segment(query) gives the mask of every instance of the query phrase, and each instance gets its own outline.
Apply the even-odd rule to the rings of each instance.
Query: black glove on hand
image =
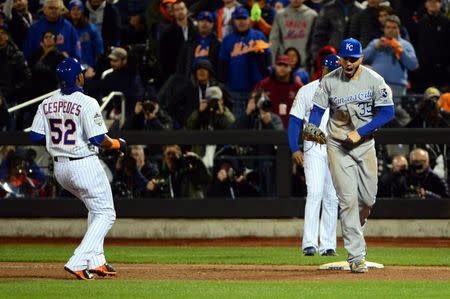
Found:
[[[118,140],[120,144],[120,146],[119,151],[125,154],[127,151],[127,144],[125,140],[121,138],[118,138]]]

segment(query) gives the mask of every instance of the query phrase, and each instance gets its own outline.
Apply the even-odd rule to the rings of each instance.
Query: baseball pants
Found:
[[[306,199],[302,248],[313,247],[319,250],[320,254],[324,253],[328,249],[336,250],[336,229],[338,205],[338,199],[332,181],[328,165],[326,146],[322,145],[315,145],[311,142],[306,141],[304,145],[305,150],[304,155],[304,167],[307,189],[307,195]],[[318,245],[318,238],[320,241]],[[321,207],[322,211],[320,216]]]
[[[88,225],[87,230],[82,241],[75,251],[73,255],[65,265],[73,271],[79,271],[85,269],[92,269],[103,265],[106,261],[103,248],[104,238],[112,226],[116,218],[112,193],[109,182],[97,156],[91,156],[79,160],[60,162],[55,162],[55,177],[59,184],[78,198],[83,201],[88,211]]]
[[[371,209],[375,202],[377,190],[377,159],[373,139],[364,142],[358,145],[347,145],[332,139],[328,139],[327,146],[330,171],[339,201],[340,213],[340,217],[344,246],[348,253],[348,261],[349,263],[359,260],[364,260],[366,253],[366,245],[363,234],[363,228],[370,213]]]

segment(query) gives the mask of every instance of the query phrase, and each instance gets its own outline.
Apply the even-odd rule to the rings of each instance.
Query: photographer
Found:
[[[205,99],[201,99],[199,105],[198,110],[193,111],[187,121],[186,128],[191,129],[210,130],[225,129],[229,128],[234,123],[235,119],[229,108],[225,106],[222,91],[219,86],[211,86],[206,89],[205,94]]]
[[[146,157],[144,150],[144,146],[142,145],[131,145],[129,148],[130,156],[134,158],[136,162],[137,169],[142,173],[145,178],[149,179],[157,177],[159,173],[159,170],[157,164],[152,162],[148,159]],[[148,145],[147,147],[147,151],[149,151]]]
[[[211,180],[210,174],[200,158],[195,153],[189,152],[183,154],[179,145],[166,145],[163,150],[163,162],[160,174],[158,179],[153,179],[149,182],[148,189],[152,192],[152,196],[161,196],[167,198],[180,198],[199,199],[204,198],[204,189],[205,185],[209,184]]]
[[[236,119],[229,108],[225,106],[222,90],[217,86],[211,86],[206,89],[205,94],[205,99],[201,99],[199,105],[198,110],[195,110],[189,117],[186,123],[186,128],[191,129],[204,130],[208,130],[210,131],[230,128]],[[205,163],[207,167],[212,167],[213,163],[213,153],[215,150],[215,146],[209,147],[211,150],[207,149],[204,145],[196,145],[192,147],[192,151],[203,157]]]
[[[417,108],[417,114],[406,127],[411,128],[447,128],[447,123],[441,114],[439,105],[438,104],[438,100],[441,94],[437,88],[433,87],[430,87],[425,90],[423,99],[418,103]]]
[[[287,128],[289,116],[289,111],[291,110],[292,104],[298,91],[302,86],[303,84],[295,80],[292,72],[291,59],[286,55],[282,55],[277,57],[274,68],[276,69],[273,74],[263,79],[256,85],[254,89],[263,89],[266,95],[271,99],[272,103],[271,111],[279,116],[282,120],[284,128]]]
[[[218,171],[213,183],[208,190],[208,197],[221,197],[235,199],[239,197],[258,197],[262,195],[257,183],[257,173],[247,168],[240,172],[236,172],[233,167],[232,162],[228,160],[223,160],[219,165]]]
[[[161,109],[159,103],[155,101],[149,100],[143,101],[145,102],[138,101],[135,106],[134,113],[125,123],[123,127],[124,130],[169,130],[173,128],[172,120],[168,114]]]
[[[263,89],[257,89],[251,93],[250,97],[247,103],[245,113],[242,117],[237,120],[234,127],[240,129],[249,129],[262,130],[266,129],[277,130],[283,130],[283,124],[281,118],[276,114],[272,112],[272,104],[271,100],[267,96]]]
[[[406,95],[406,91],[408,82],[408,71],[415,71],[419,66],[413,45],[408,41],[403,39],[400,34],[401,28],[401,23],[399,17],[391,15],[386,18],[383,30],[383,36],[372,40],[363,51],[364,57],[363,62],[371,66],[373,70],[382,76],[391,89],[394,100],[398,99],[402,96]]]
[[[148,179],[144,176],[138,168],[137,162],[132,156],[127,154],[117,160],[112,184],[112,188],[115,194],[117,194],[122,197],[130,198],[139,197],[143,196],[149,189],[150,184]]]
[[[406,196],[408,193],[407,174],[408,176],[408,162],[406,158],[402,155],[397,155],[392,158],[392,167],[389,173],[384,174],[380,179],[378,185],[378,190],[377,197],[395,197],[400,198]]]
[[[442,179],[430,168],[429,161],[429,156],[427,151],[421,148],[417,148],[410,152],[409,160],[408,185],[410,192],[417,194],[420,198],[427,199],[432,199],[449,198],[449,190],[446,182]]]
[[[4,181],[0,189],[0,197],[10,197],[14,198],[46,196],[45,190],[42,189],[46,179],[45,175],[39,167],[34,161],[36,153],[34,150],[30,149],[23,153],[14,152],[10,151],[0,167],[2,168],[7,167],[7,172],[6,177],[1,177],[0,179]]]
[[[251,93],[250,97],[247,103],[245,113],[236,123],[235,128],[240,129],[267,130],[283,130],[283,124],[281,118],[272,111],[272,103],[265,93],[263,89],[257,89]],[[274,159],[259,158],[254,160],[253,160],[251,164],[247,164],[248,167],[258,170],[261,173],[259,185],[264,186],[264,190],[267,195],[272,195],[275,189],[274,182]],[[254,155],[261,155],[274,157],[276,151],[274,145],[258,145],[253,147],[251,154]]]
[[[405,126],[408,128],[448,128],[448,123],[445,118],[446,114],[440,107],[439,100],[441,93],[436,87],[430,87],[425,90],[423,98],[417,105],[417,113],[413,119]],[[419,144],[415,146],[426,148],[429,154],[431,168],[441,177],[446,177],[447,170],[450,165],[450,160],[447,159],[450,153],[450,149],[447,144]]]
[[[190,78],[187,80],[182,76],[179,75],[174,78],[170,84],[168,84],[159,91],[158,97],[163,105],[167,102],[167,111],[174,121],[176,129],[186,126],[187,120],[191,114],[199,108],[200,100],[206,98],[205,96],[206,88],[214,86],[219,86],[222,93],[222,98],[224,101],[224,105],[231,109],[231,97],[222,84],[218,83],[215,78],[213,68],[211,62],[205,59],[198,59],[193,67]]]
[[[34,149],[30,148],[26,149],[18,148],[10,148],[6,154],[3,160],[0,165],[0,180],[8,178],[11,167],[15,160],[19,158],[25,161],[27,168],[27,175],[38,182],[40,185],[44,184],[47,178],[44,172],[38,164],[35,161],[37,153]]]

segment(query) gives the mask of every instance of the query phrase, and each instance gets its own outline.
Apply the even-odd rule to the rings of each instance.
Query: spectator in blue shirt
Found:
[[[112,47],[116,47],[121,45],[122,30],[120,14],[118,8],[114,4],[109,1],[103,0],[86,0],[85,5],[86,10],[85,13],[88,18],[90,23],[94,24],[97,30],[100,34],[103,40],[105,49]]]
[[[87,18],[84,14],[85,9],[83,3],[79,0],[71,0],[69,6],[69,13],[67,16],[68,20],[70,21],[77,31],[81,48],[81,63],[87,65],[94,69],[97,63],[97,59],[104,53],[103,41],[100,35],[95,28],[93,24],[89,22]]]
[[[231,92],[232,99],[234,100],[233,110],[233,114],[238,118],[244,114],[247,100],[251,91],[256,83],[262,80],[267,74],[271,56],[269,45],[265,36],[262,32],[251,28],[250,20],[248,12],[244,7],[236,7],[232,15],[234,27],[234,31],[224,37],[219,54],[219,79],[224,82],[226,86]]]
[[[400,37],[400,20],[396,15],[392,15],[387,18],[384,30],[384,34],[381,38],[373,39],[364,50],[364,62],[371,65],[373,69],[383,77],[387,84],[391,87],[394,97],[399,97],[406,94],[406,88],[408,76],[408,71],[415,70],[418,66],[418,61],[413,46],[407,41]]]
[[[26,58],[29,59],[34,52],[40,48],[41,38],[45,32],[53,32],[56,36],[56,42],[58,50],[67,54],[67,56],[79,59],[81,58],[81,49],[78,40],[78,35],[75,29],[62,15],[64,6],[61,0],[46,0],[43,7],[44,16],[32,25],[29,30],[24,42],[23,51]]]

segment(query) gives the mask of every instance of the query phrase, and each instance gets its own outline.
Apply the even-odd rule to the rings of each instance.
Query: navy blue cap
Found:
[[[198,14],[197,19],[197,21],[203,20],[207,20],[212,23],[213,23],[215,19],[213,14],[211,12],[207,11],[202,11]]]
[[[84,5],[82,1],[80,0],[72,0],[69,2],[69,6],[68,7],[70,11],[74,6],[78,6],[83,13],[84,11]]]
[[[56,69],[56,73],[59,80],[62,88],[66,88],[75,86],[77,76],[85,70],[84,66],[83,66],[79,63],[77,59],[69,57],[69,58],[64,59],[61,63],[59,63]]]
[[[232,19],[245,19],[249,18],[249,14],[246,8],[245,8],[241,6],[237,6],[233,12],[232,15]]]
[[[330,71],[334,70],[339,67],[341,66],[339,59],[340,59],[339,56],[338,56],[334,54],[329,54],[331,55],[326,56],[323,61],[323,66],[327,67]]]

